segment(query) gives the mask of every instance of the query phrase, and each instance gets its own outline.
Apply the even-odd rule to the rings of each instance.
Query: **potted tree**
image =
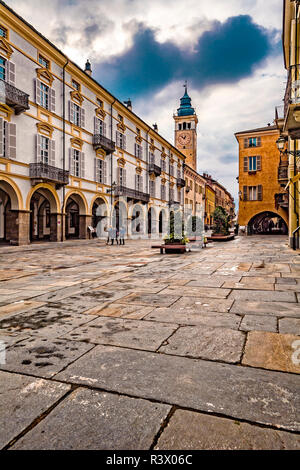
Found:
[[[186,251],[186,248],[184,251],[182,248],[177,250],[173,246],[176,245],[186,246],[189,241],[187,237],[185,236],[184,231],[184,223],[182,223],[182,227],[181,236],[175,235],[175,217],[173,212],[171,212],[170,217],[170,229],[169,233],[164,239],[165,245],[171,246],[170,247],[170,249],[166,248],[165,250],[166,254],[175,253],[181,253]]]
[[[215,241],[226,241],[234,239],[234,235],[230,235],[230,219],[229,215],[223,207],[219,206],[217,206],[213,214],[214,223],[212,236],[210,238]]]

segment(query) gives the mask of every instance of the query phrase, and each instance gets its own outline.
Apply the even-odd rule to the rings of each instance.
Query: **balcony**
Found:
[[[150,174],[154,174],[156,176],[160,176],[162,171],[161,172],[161,167],[158,167],[160,166],[153,164],[155,163],[150,163],[149,166],[149,172]]]
[[[186,193],[189,193],[191,190],[192,189],[188,186],[186,186]]]
[[[300,80],[298,79],[300,75],[300,64],[296,65],[292,66],[289,69],[288,79],[285,93],[284,102],[284,123],[283,132],[288,132],[290,137],[293,139],[300,139]]]
[[[32,187],[39,183],[47,181],[54,182],[57,188],[67,185],[69,182],[69,172],[43,163],[35,163],[30,165],[30,177],[32,181]]]
[[[2,95],[5,99],[5,103],[10,107],[14,109],[16,115],[20,115],[23,112],[30,109],[29,104],[29,95],[18,89],[12,85],[0,79],[0,90],[1,102],[2,100]]]
[[[93,137],[93,144],[94,150],[98,150],[101,149],[105,151],[107,155],[108,155],[114,152],[116,148],[115,143],[115,142],[100,134],[95,134]]]
[[[289,197],[288,193],[280,193],[275,195],[275,205],[276,209],[280,208],[284,209],[288,209],[289,205]]]
[[[170,199],[170,201],[168,203],[169,206],[172,206],[175,205],[173,206],[178,205],[182,204],[180,202],[173,199]]]
[[[184,188],[186,185],[186,183],[184,179],[182,178],[177,178],[177,187],[182,188]]]
[[[288,162],[283,162],[282,164],[281,162],[278,168],[278,182],[284,184],[286,184],[288,181]]]
[[[140,201],[143,203],[149,203],[150,199],[150,195],[146,193],[123,186],[117,186],[115,190],[115,196],[118,197],[125,197],[130,200],[136,201]]]

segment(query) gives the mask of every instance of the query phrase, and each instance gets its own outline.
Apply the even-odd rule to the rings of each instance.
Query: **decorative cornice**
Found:
[[[152,172],[152,175],[151,173],[149,177],[150,181],[155,181],[156,179],[155,173],[154,175]]]
[[[52,86],[53,80],[54,82],[54,77],[50,71],[49,73],[49,70],[45,68],[39,68],[35,70],[37,71],[36,72],[39,80],[41,80],[45,81],[48,85]]]
[[[124,123],[119,122],[117,125],[118,130],[119,130],[124,133],[126,130],[126,125],[125,127]]]
[[[120,157],[117,161],[119,167],[125,168],[124,167],[126,164],[126,159],[125,161],[124,157]]]
[[[96,154],[96,156],[104,160],[106,156],[106,155],[105,151],[101,149],[97,149]]]
[[[155,145],[151,144],[150,144],[149,148],[151,152],[155,152]]]
[[[10,122],[12,114],[13,114],[13,110],[7,105],[3,103],[1,103],[0,106],[0,115],[4,117],[8,122]]]
[[[167,183],[167,180],[164,178],[161,179],[161,184],[164,185]]]
[[[136,167],[136,174],[137,174],[141,175],[143,170],[142,171],[142,167],[141,166],[137,166],[139,167]]]
[[[70,141],[71,142],[71,146],[80,150],[82,150],[83,145],[83,141],[81,139],[74,137],[76,138],[71,138]]]
[[[135,139],[137,144],[142,144],[143,139],[142,138],[140,135],[137,135]]]
[[[53,135],[54,129],[54,127],[47,123],[43,122],[40,122],[36,124],[37,129],[39,133],[46,136],[51,138],[51,140]]]
[[[9,43],[7,41],[4,37],[0,37],[0,47],[1,51],[5,53],[8,59],[10,59],[12,54],[13,54],[13,50]]]
[[[103,120],[105,119],[106,115],[106,113],[102,107],[97,107],[99,108],[96,108],[95,112],[97,116],[98,117],[102,119]]]
[[[70,94],[73,101],[80,103],[80,107],[81,106],[84,100],[83,95],[82,97],[81,93],[76,90],[77,91],[71,91]]]
[[[164,160],[167,156],[167,153],[166,152],[162,152],[161,155],[161,156]]]

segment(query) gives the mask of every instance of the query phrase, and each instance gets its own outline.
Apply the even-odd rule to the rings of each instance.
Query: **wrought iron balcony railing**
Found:
[[[185,179],[181,178],[177,178],[177,187],[184,188],[186,185]]]
[[[284,117],[286,117],[288,110],[290,104],[300,104],[300,64],[296,64],[289,68],[288,77],[285,94],[284,101]]]
[[[140,201],[144,203],[148,203],[150,199],[150,194],[146,193],[123,186],[117,186],[115,190],[115,196],[120,197],[126,197],[131,200]]]
[[[150,163],[149,166],[149,172],[150,174],[154,174],[156,176],[160,176],[162,172],[161,167],[160,167],[157,165],[153,163]]]
[[[67,185],[69,182],[69,172],[49,165],[44,163],[34,163],[30,165],[30,178],[33,180],[45,180],[54,182],[58,185]]]
[[[0,80],[0,101],[4,100],[7,105],[15,109],[15,114],[18,115],[25,111],[29,109],[29,95],[10,84],[1,79]]]
[[[115,142],[114,142],[108,138],[100,134],[95,134],[93,137],[93,145],[95,150],[102,149],[107,153],[105,154],[110,154],[114,152],[116,148]]]
[[[281,163],[278,168],[278,181],[281,182],[287,182],[288,180],[288,162],[284,162],[286,163]]]

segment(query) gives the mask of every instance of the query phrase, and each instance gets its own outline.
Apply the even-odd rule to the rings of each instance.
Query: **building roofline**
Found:
[[[234,134],[235,136],[252,133],[267,132],[265,133],[270,132],[276,131],[279,132],[277,126],[273,125],[272,126],[268,126],[260,128],[252,129],[248,130],[240,131]]]
[[[156,131],[148,124],[131,110],[130,110],[117,98],[113,95],[105,88],[95,79],[87,74],[85,72],[79,65],[74,62],[63,52],[54,44],[42,34],[27,21],[17,13],[2,0],[0,0],[0,4],[16,17],[39,36],[60,54],[71,64],[78,68],[82,73],[84,73],[88,80],[90,80],[107,93],[112,99],[112,101],[117,102],[130,114],[131,114],[141,122],[148,128],[148,132],[151,131],[155,135],[156,135],[170,146],[174,150],[182,156],[184,160],[186,159],[185,155]]]

